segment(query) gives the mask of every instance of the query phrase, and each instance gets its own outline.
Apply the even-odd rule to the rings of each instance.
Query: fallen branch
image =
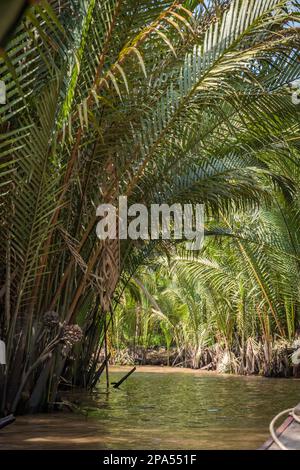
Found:
[[[129,371],[122,379],[121,377],[121,380],[117,382],[112,382],[113,388],[119,388],[120,385],[133,373],[136,369],[136,367],[135,367]]]
[[[15,417],[13,414],[11,414],[3,418],[0,418],[0,429],[1,429],[14,422],[16,418]]]

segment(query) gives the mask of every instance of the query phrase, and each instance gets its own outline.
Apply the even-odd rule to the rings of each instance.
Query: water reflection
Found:
[[[73,394],[72,398],[81,402],[86,417],[70,414],[41,415],[19,418],[16,424],[9,427],[1,432],[0,448],[54,448],[107,449],[256,449],[268,436],[268,425],[270,420],[278,411],[296,405],[300,400],[300,382],[296,380],[271,379],[207,375],[196,373],[176,373],[145,372],[133,374],[118,390],[111,389],[107,394],[103,385],[91,396]],[[116,381],[125,373],[122,371],[111,374],[111,381]]]

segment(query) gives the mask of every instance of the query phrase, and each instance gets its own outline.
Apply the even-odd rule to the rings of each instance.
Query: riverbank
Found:
[[[152,373],[175,374],[187,374],[207,376],[218,376],[220,375],[225,376],[229,374],[223,374],[216,371],[210,371],[198,369],[194,369],[186,367],[182,367],[159,365],[148,365],[144,365],[136,366],[136,370],[135,373]],[[118,372],[124,373],[124,374],[132,369],[132,365],[111,365],[110,370],[117,373]]]
[[[223,378],[237,377],[250,378],[251,380],[265,378],[263,379],[284,380],[291,380],[296,381],[300,383],[300,377],[289,376],[267,377],[257,374],[248,375],[236,373],[228,373],[220,372],[216,370],[194,369],[187,367],[168,366],[162,365],[157,366],[149,365],[143,365],[141,366],[135,366],[137,370],[133,373],[165,374],[184,374],[207,377],[225,377]],[[132,365],[111,365],[109,368],[109,372],[125,374],[132,370]]]
[[[299,400],[299,381],[294,379],[286,380],[270,379],[254,376],[249,377],[229,375],[222,375],[212,372],[178,368],[142,366],[117,390],[111,388],[107,392],[104,376],[95,392],[88,394],[77,390],[65,396],[70,400],[77,403],[82,413],[60,412],[18,417],[15,423],[0,431],[0,449],[72,449],[94,450],[133,449],[256,449],[269,438],[268,425],[273,416],[284,408],[295,406]],[[114,367],[110,367],[110,382],[117,381],[129,370],[130,366]]]
[[[128,348],[116,350],[112,349],[110,362],[114,365],[143,366],[185,368],[196,370],[249,376],[250,375],[257,375],[267,377],[291,377],[300,378],[300,341],[291,342],[280,340],[269,343],[260,341],[254,342],[250,337],[243,348],[239,347],[230,350],[220,344],[217,343],[210,347],[194,350],[184,349],[178,352],[178,349],[173,347],[169,349],[162,347],[137,348],[132,349]],[[103,349],[100,362],[105,360],[105,354]]]

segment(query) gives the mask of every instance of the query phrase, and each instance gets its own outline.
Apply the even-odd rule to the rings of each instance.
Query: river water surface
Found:
[[[81,403],[82,415],[71,413],[58,413],[19,417],[15,423],[0,431],[0,449],[175,449],[256,449],[268,438],[268,425],[273,416],[283,409],[295,406],[300,400],[300,381],[291,379],[269,379],[254,377],[221,376],[213,374],[189,371],[173,371],[168,368],[151,368],[143,367],[132,375],[118,390],[111,388],[107,394],[104,384],[104,378],[97,391],[90,396],[74,393],[67,398]],[[128,369],[122,368],[111,373],[110,380],[115,381],[122,377]]]

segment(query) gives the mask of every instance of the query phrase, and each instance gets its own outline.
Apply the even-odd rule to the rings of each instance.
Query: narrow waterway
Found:
[[[117,390],[111,388],[107,394],[103,381],[96,392],[89,396],[76,393],[68,397],[81,403],[82,415],[71,413],[59,413],[19,417],[16,423],[0,431],[0,448],[5,449],[176,449],[256,449],[268,438],[268,426],[271,419],[280,410],[294,406],[300,401],[300,380],[270,379],[255,377],[219,376],[214,374],[194,372],[161,370],[157,368],[143,368],[136,372]],[[110,378],[112,382],[118,380],[128,369],[111,372]]]

